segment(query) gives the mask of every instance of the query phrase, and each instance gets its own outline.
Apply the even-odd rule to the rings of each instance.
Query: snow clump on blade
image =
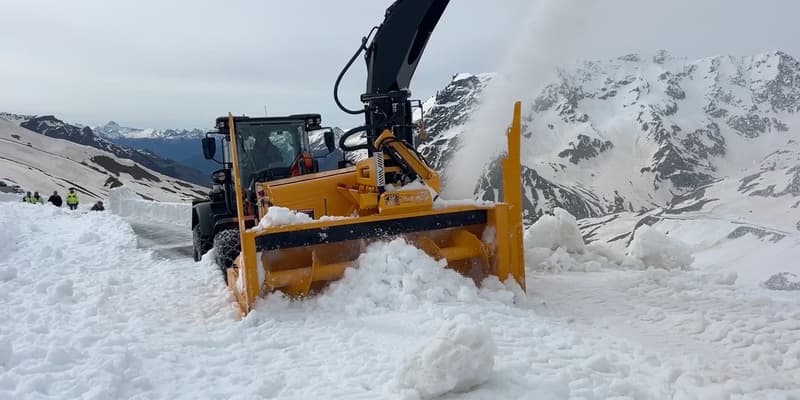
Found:
[[[484,383],[490,378],[494,366],[496,347],[489,329],[476,323],[467,314],[459,314],[452,320],[445,323],[440,329],[435,337],[406,359],[403,365],[398,371],[395,385],[401,391],[415,391],[417,395],[423,399],[435,398],[449,392],[464,392]]]
[[[367,314],[389,310],[404,310],[417,309],[421,304],[449,301],[470,301],[480,296],[478,288],[474,285],[473,281],[446,267],[446,261],[437,261],[418,248],[399,238],[388,242],[376,242],[369,245],[364,253],[356,260],[357,267],[347,269],[343,278],[333,284],[317,298],[317,305],[325,308],[345,311],[353,315]]]
[[[299,212],[283,207],[278,207],[274,206],[269,208],[266,215],[259,222],[258,228],[265,228],[277,226],[300,224],[314,221],[311,217],[305,213]]]

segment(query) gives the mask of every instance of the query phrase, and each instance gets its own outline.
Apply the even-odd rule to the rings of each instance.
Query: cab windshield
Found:
[[[300,124],[254,124],[240,123],[236,125],[239,162],[241,177],[243,187],[248,187],[253,178],[264,180],[277,179],[289,176],[289,168],[305,146],[303,142],[304,125]]]

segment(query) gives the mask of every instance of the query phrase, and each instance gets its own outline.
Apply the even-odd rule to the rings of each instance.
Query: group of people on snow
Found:
[[[70,188],[68,193],[66,195],[66,205],[71,210],[77,210],[79,203],[78,195],[75,188]],[[32,194],[29,190],[22,200],[24,203],[39,204],[44,204],[44,200],[38,191]],[[47,202],[57,207],[61,207],[64,203],[64,201],[56,190],[47,200]],[[104,211],[105,209],[102,201],[97,201],[91,208],[92,211]]]

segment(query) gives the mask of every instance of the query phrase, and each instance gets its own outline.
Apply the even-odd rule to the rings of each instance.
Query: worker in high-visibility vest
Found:
[[[31,193],[31,192],[28,191],[25,196],[24,196],[22,201],[25,203],[35,203],[35,202]]]
[[[69,191],[66,196],[66,203],[68,206],[70,210],[76,210],[78,206],[79,202],[77,194],[74,188],[70,188]]]

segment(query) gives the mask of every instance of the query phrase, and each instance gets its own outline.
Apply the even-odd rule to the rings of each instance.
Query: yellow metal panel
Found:
[[[497,231],[498,235],[503,232],[507,232],[510,249],[508,264],[509,271],[515,278],[522,288],[525,289],[522,212],[521,151],[521,102],[515,102],[512,124],[507,133],[508,148],[506,157],[503,161],[503,201],[508,204],[507,217],[507,230]]]
[[[273,205],[289,208],[293,210],[314,210],[314,217],[318,219],[323,215],[340,216],[350,216],[355,208],[355,201],[345,189],[355,185],[354,169],[348,168],[345,173],[322,173],[276,181],[259,183],[257,191],[263,191],[267,201]]]
[[[415,189],[411,190],[406,190],[387,192],[382,193],[378,207],[380,214],[385,215],[408,214],[432,209],[433,201],[430,191],[427,189]]]
[[[229,113],[228,119],[231,155],[231,159],[233,166],[233,176],[235,191],[241,250],[240,257],[239,273],[244,284],[244,291],[243,295],[245,304],[242,306],[249,311],[259,294],[260,282],[258,282],[257,263],[256,257],[254,235],[251,233],[246,232],[243,201],[243,195],[241,185],[238,157],[238,148],[233,115]]]

